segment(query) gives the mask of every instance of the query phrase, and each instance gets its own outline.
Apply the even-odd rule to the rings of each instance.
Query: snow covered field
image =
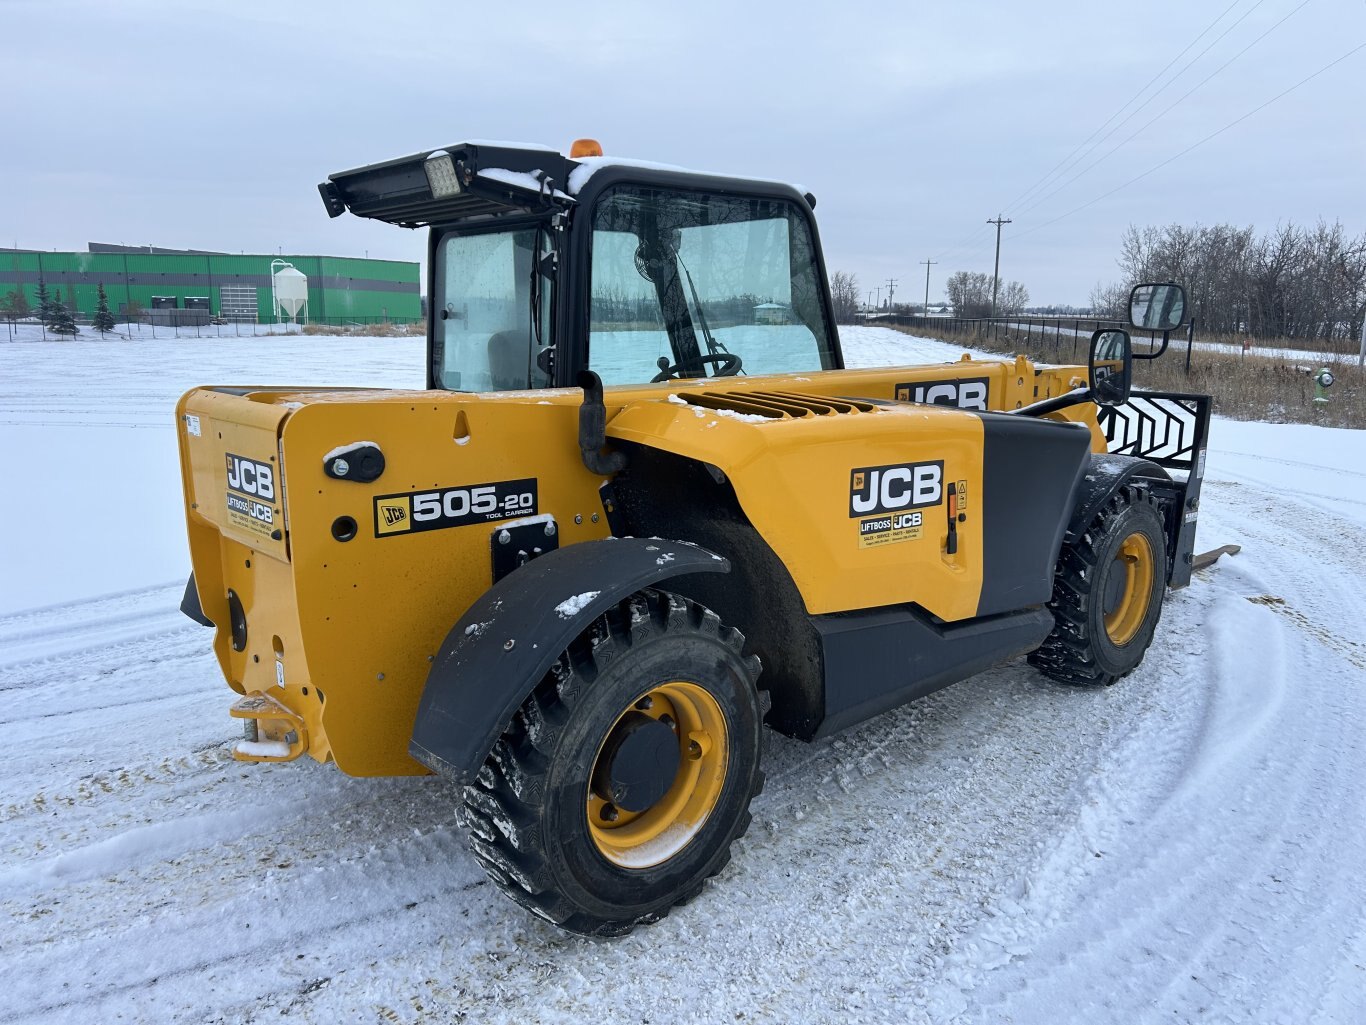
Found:
[[[187,567],[171,407],[189,385],[248,381],[421,386],[421,340],[315,337],[105,342],[82,335],[76,342],[0,344],[0,445],[11,470],[0,517],[0,676],[6,743],[0,761],[0,1022],[585,1022],[1219,1022],[1356,1023],[1366,1019],[1366,714],[1366,432],[1220,421],[1213,428],[1198,547],[1244,545],[1169,599],[1157,640],[1140,670],[1109,690],[1074,692],[1048,683],[1019,661],[813,746],[770,737],[767,788],[731,864],[694,904],[620,941],[592,942],[563,935],[496,895],[454,829],[454,789],[436,779],[355,780],[308,760],[280,766],[239,766],[226,753],[237,734],[205,632],[176,611]],[[954,360],[959,349],[873,327],[842,332],[852,364]]]

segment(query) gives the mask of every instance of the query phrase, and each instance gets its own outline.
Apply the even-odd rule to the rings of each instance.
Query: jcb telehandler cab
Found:
[[[215,650],[247,731],[236,757],[277,762],[308,754],[354,775],[439,773],[461,783],[472,852],[511,898],[567,930],[619,934],[687,900],[724,864],[760,787],[761,725],[813,741],[1019,654],[1065,684],[1108,684],[1137,666],[1153,636],[1166,590],[1189,580],[1208,406],[1203,396],[1129,395],[1132,349],[1125,331],[1097,332],[1089,366],[1037,366],[1024,359],[846,370],[808,194],[774,182],[715,176],[573,152],[470,142],[333,175],[320,187],[327,209],[428,229],[428,391],[216,386],[191,390],[177,407],[193,571],[183,608],[215,631]],[[1166,330],[1183,319],[1180,287],[1154,284],[1134,291],[1136,324]]]

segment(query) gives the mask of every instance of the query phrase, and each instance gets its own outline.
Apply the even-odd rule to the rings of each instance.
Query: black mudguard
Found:
[[[418,708],[409,753],[432,771],[462,782],[473,778],[516,711],[549,670],[560,654],[595,618],[630,594],[669,578],[698,573],[726,573],[731,568],[728,560],[689,543],[656,539],[622,538],[576,544],[542,555],[502,579],[477,600],[448,634],[431,668]]]
[[[1170,474],[1158,464],[1142,458],[1111,454],[1093,454],[1084,474],[1064,539],[1069,545],[1079,539],[1100,510],[1121,487],[1136,479],[1167,485],[1173,483]],[[1166,511],[1169,501],[1164,503],[1164,515],[1167,519],[1168,574],[1170,578],[1171,555],[1175,551],[1178,525]]]
[[[193,572],[188,579],[180,607],[181,612],[200,625],[208,627],[216,626],[203,612]]]

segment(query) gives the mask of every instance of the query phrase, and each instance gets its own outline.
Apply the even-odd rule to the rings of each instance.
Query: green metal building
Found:
[[[333,324],[417,321],[422,315],[419,265],[415,262],[364,259],[343,257],[226,253],[119,246],[91,243],[88,252],[48,252],[0,248],[0,299],[8,292],[22,290],[31,308],[36,310],[38,282],[44,282],[51,297],[59,288],[68,306],[74,291],[76,314],[89,317],[96,309],[98,285],[103,283],[112,313],[123,317],[132,303],[151,319],[187,323],[197,319],[220,318],[227,321],[271,323],[279,319],[273,297],[273,273],[286,264],[307,277],[307,309],[300,319],[305,322]]]

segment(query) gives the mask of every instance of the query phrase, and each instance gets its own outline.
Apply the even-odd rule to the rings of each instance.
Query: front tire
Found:
[[[1051,679],[1074,686],[1110,685],[1140,664],[1151,642],[1160,617],[1167,579],[1166,537],[1161,510],[1145,489],[1125,485],[1107,502],[1075,543],[1063,546],[1055,575],[1053,596],[1048,605],[1055,618],[1055,627],[1041,647],[1029,655],[1029,662]]]
[[[757,684],[759,659],[742,655],[744,637],[702,606],[670,593],[648,590],[633,595],[599,618],[572,643],[514,717],[472,784],[465,787],[462,819],[469,828],[471,849],[496,884],[517,903],[565,929],[586,935],[613,936],[664,916],[675,905],[689,901],[728,860],[731,843],[749,827],[749,802],[762,785],[759,763],[762,712]]]

